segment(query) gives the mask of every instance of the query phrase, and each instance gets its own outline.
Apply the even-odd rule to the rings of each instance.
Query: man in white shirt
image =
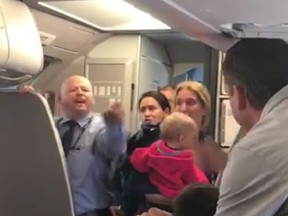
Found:
[[[237,143],[230,152],[229,159],[223,174],[220,189],[220,195],[215,216],[257,216],[288,215],[286,206],[288,195],[288,130],[288,45],[285,41],[278,39],[242,39],[227,51],[223,67],[223,73],[227,84],[227,88],[234,117],[242,127],[246,136]],[[165,213],[156,210],[152,210],[144,215],[150,216],[160,216]]]
[[[216,216],[237,216],[241,215],[250,216],[270,216],[275,214],[288,197],[288,135],[287,131],[288,125],[288,63],[287,59],[288,53],[288,44],[280,39],[243,39],[228,50],[223,66],[223,73],[227,84],[227,88],[234,117],[247,133],[245,137],[238,143],[233,148],[230,153],[228,162],[224,171],[220,187],[220,195],[216,212]]]

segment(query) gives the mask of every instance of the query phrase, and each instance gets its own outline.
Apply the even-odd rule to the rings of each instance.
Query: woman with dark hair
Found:
[[[169,102],[165,96],[161,93],[157,91],[149,91],[141,95],[138,104],[138,106],[141,123],[141,127],[140,130],[130,137],[127,144],[127,152],[128,158],[136,148],[140,148],[147,147],[160,138],[160,131],[159,126],[161,122],[166,116],[170,114],[170,107]],[[123,170],[124,177],[123,194],[122,198],[123,200],[121,208],[124,212],[126,216],[132,216],[136,213],[139,208],[139,205],[143,203],[145,198],[145,194],[143,192],[151,189],[151,193],[156,191],[152,188],[147,189],[147,183],[149,180],[147,174],[137,172],[127,160]]]
[[[153,142],[158,139],[160,135],[159,126],[160,122],[169,114],[171,109],[168,101],[166,97],[161,93],[157,91],[149,91],[143,94],[142,94],[138,102],[138,106],[141,123],[141,129],[134,134],[128,141],[127,146],[127,154],[130,155],[134,150],[136,148],[149,146]]]

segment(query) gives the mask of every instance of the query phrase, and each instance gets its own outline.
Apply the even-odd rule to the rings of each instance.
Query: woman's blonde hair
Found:
[[[187,90],[191,91],[196,94],[203,108],[205,109],[206,113],[202,122],[202,126],[206,128],[209,124],[209,120],[211,109],[211,99],[210,94],[206,87],[202,84],[196,81],[186,81],[178,84],[176,88],[176,97],[180,91],[184,89]]]

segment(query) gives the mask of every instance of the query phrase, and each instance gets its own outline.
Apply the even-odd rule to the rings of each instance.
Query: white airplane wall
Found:
[[[240,129],[240,125],[238,124],[233,116],[229,100],[227,99],[226,99],[222,101],[221,108],[221,124],[220,122],[221,136],[220,134],[221,145],[225,147],[230,147],[233,143]]]

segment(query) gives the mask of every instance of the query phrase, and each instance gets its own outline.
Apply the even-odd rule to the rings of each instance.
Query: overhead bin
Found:
[[[12,0],[0,0],[0,76],[0,87],[15,85],[31,78],[43,69],[43,53],[39,35],[36,25],[28,7],[24,4],[20,2]]]

